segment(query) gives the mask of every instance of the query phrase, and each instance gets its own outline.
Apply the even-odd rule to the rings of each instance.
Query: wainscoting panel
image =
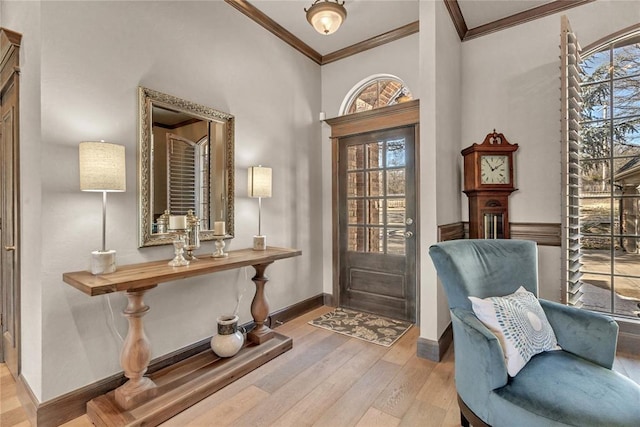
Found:
[[[510,222],[510,234],[512,239],[532,240],[541,246],[561,246],[561,225],[558,223],[516,223]],[[468,222],[459,222],[438,226],[438,241],[444,241],[468,238],[469,228]]]

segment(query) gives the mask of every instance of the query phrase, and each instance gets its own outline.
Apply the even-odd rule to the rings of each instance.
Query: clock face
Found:
[[[484,155],[480,157],[481,165],[481,184],[510,184],[509,164],[509,160],[508,156],[502,155]]]

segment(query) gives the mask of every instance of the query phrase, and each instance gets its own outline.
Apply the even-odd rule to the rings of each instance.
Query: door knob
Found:
[[[15,251],[16,249],[16,247],[14,246],[4,246],[4,249],[7,251]]]
[[[405,238],[408,239],[412,237],[413,237],[413,232],[411,231],[406,231],[404,234]]]

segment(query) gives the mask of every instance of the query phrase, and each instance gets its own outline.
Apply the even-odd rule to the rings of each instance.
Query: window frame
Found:
[[[393,80],[397,82],[411,94],[412,93],[403,80],[396,76],[391,74],[374,74],[362,80],[352,87],[344,98],[339,110],[339,116],[347,115],[352,105],[359,97],[363,90],[372,84],[384,80]],[[389,105],[394,105],[392,104],[386,104]]]

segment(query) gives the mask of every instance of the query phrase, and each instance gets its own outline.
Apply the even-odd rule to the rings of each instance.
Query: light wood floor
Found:
[[[293,349],[254,371],[164,423],[164,427],[205,426],[327,426],[333,427],[350,426],[366,427],[387,426],[460,426],[453,376],[453,349],[448,350],[442,363],[435,363],[416,357],[416,340],[420,332],[415,326],[390,349],[347,337],[308,325],[308,321],[330,310],[324,306],[281,326],[277,330],[295,339]],[[4,364],[0,364],[1,393],[0,422],[1,427],[19,426],[28,427],[29,423],[16,395],[15,385]],[[640,383],[640,355],[619,354],[613,368]],[[65,423],[65,427],[92,426],[86,415]]]

